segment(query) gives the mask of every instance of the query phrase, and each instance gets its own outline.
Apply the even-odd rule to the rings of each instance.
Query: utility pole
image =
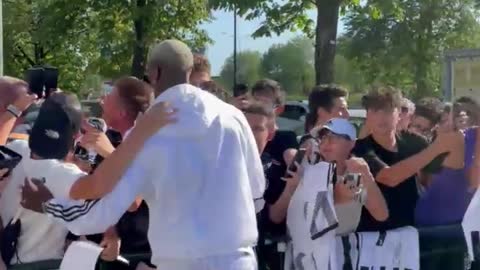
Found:
[[[237,9],[235,5],[234,10],[234,40],[233,59],[234,65],[233,69],[234,69],[233,83],[233,87],[232,90],[237,84]]]

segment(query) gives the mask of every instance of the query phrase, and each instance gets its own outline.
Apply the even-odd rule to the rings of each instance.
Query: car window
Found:
[[[288,104],[286,106],[285,104],[284,112],[279,116],[289,119],[295,120],[299,120],[303,117],[301,116],[305,116],[307,112],[305,108],[301,106]]]

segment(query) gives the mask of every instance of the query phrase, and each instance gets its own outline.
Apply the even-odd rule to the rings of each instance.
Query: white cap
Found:
[[[327,130],[337,135],[346,136],[349,140],[354,141],[357,139],[357,133],[356,129],[347,119],[339,118],[334,118],[330,120],[329,120],[323,127],[318,130],[320,131]]]

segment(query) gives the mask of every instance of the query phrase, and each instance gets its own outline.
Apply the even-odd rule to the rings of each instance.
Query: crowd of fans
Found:
[[[263,167],[266,184],[262,197],[251,195],[256,211],[258,234],[255,250],[259,269],[284,269],[284,244],[296,225],[297,209],[293,199],[302,182],[304,165],[324,161],[335,165],[331,177],[333,204],[327,211],[334,211],[336,218],[327,221],[326,232],[335,230],[335,235],[347,235],[352,232],[383,231],[406,226],[434,226],[460,223],[478,184],[480,172],[480,132],[476,131],[480,120],[480,106],[474,99],[463,97],[448,105],[435,98],[425,98],[414,103],[404,97],[399,90],[389,87],[378,87],[367,92],[361,101],[367,116],[364,124],[359,131],[348,120],[348,90],[335,85],[321,85],[313,88],[308,98],[309,112],[306,119],[304,136],[298,141],[295,132],[278,129],[275,119],[284,111],[285,93],[279,83],[269,79],[262,79],[250,87],[246,93],[233,95],[211,80],[209,60],[196,54],[192,66],[188,67],[189,78],[180,81],[181,74],[173,74],[180,62],[162,61],[162,72],[171,76],[170,87],[185,82],[211,93],[226,103],[230,103],[243,113],[253,135]],[[150,83],[131,77],[118,78],[114,83],[112,90],[102,98],[103,119],[109,130],[105,132],[89,125],[76,95],[55,92],[45,99],[38,100],[25,81],[9,77],[0,77],[0,143],[24,157],[13,170],[0,170],[1,182],[0,213],[5,235],[13,221],[21,220],[21,226],[13,255],[2,254],[5,265],[19,264],[51,259],[61,259],[71,240],[88,239],[105,248],[100,258],[109,262],[117,269],[134,269],[138,267],[155,267],[150,260],[131,261],[129,267],[117,261],[119,254],[150,253],[149,237],[155,237],[149,229],[149,215],[161,219],[177,218],[154,212],[142,197],[138,196],[116,224],[111,226],[103,234],[87,235],[75,235],[63,224],[55,221],[48,215],[36,212],[25,204],[18,186],[45,185],[55,199],[87,200],[84,209],[75,209],[63,216],[64,220],[94,209],[99,199],[110,193],[115,185],[104,179],[119,178],[135,157],[135,152],[122,162],[113,154],[132,128],[153,126],[151,133],[173,122],[163,110],[158,116],[139,118],[151,108],[158,93],[154,76],[148,75]],[[77,152],[79,145],[96,155],[94,161],[82,158]],[[165,162],[181,170],[180,160]],[[232,224],[222,216],[215,216],[218,223]],[[301,189],[316,189],[305,181]],[[347,179],[353,175],[360,175],[356,183]],[[298,152],[304,150],[305,158],[297,160]],[[208,151],[221,151],[215,148],[202,150],[198,148],[191,151]],[[158,64],[161,59],[153,59],[148,65]],[[231,154],[222,152],[220,157],[226,159]],[[186,187],[176,186],[170,189],[190,189]],[[202,225],[198,224],[198,234],[202,234]],[[156,124],[147,121],[160,121]],[[144,162],[157,162],[153,159]],[[174,208],[181,205],[168,205]]]

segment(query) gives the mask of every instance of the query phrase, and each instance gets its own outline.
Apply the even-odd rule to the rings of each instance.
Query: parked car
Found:
[[[306,119],[306,116],[309,112],[308,101],[305,100],[301,101],[290,101],[286,102],[284,111],[277,119],[277,124],[280,130],[287,130],[294,131],[298,135],[304,134],[304,127]],[[366,111],[363,109],[349,109],[350,121],[354,124],[358,132],[365,121],[366,115]]]

